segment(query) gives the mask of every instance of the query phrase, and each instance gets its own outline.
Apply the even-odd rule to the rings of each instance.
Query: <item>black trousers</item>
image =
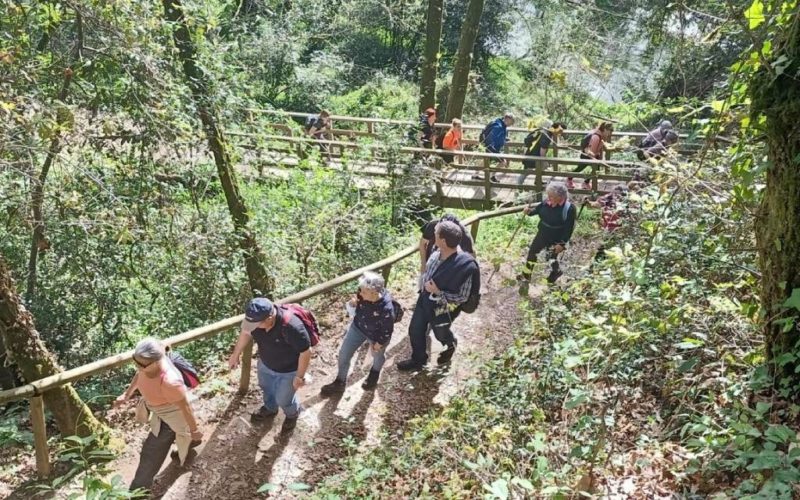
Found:
[[[522,274],[525,280],[529,280],[531,276],[533,267],[537,261],[537,256],[541,251],[546,249],[546,257],[551,263],[551,272],[548,278],[548,282],[553,283],[557,278],[560,271],[559,262],[554,247],[557,242],[553,237],[540,230],[535,237],[530,246],[526,260],[525,268]]]
[[[451,329],[452,323],[458,316],[460,312],[459,307],[449,313],[436,315],[435,311],[436,303],[430,300],[428,295],[420,293],[409,326],[409,336],[412,349],[412,359],[416,362],[422,364],[426,363],[428,358],[427,349],[427,334],[429,328],[433,331],[435,338],[445,346],[451,346],[455,340],[454,335]]]
[[[171,445],[175,441],[176,435],[174,431],[162,420],[158,436],[156,436],[150,431],[142,446],[139,464],[134,477],[130,485],[130,490],[134,490],[140,488],[151,489],[154,479],[169,453]]]
[[[586,164],[578,164],[575,169],[572,170],[573,173],[581,172],[590,166]],[[580,159],[592,159],[592,158],[582,153],[580,156]]]

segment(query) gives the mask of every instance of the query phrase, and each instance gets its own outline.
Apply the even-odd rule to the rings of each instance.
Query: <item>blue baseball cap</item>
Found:
[[[269,299],[263,298],[255,298],[248,303],[245,309],[245,318],[242,322],[241,327],[241,331],[251,332],[259,327],[258,325],[273,314],[274,310],[274,305]]]

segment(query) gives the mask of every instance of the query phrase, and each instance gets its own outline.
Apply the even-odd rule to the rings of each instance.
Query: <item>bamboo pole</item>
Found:
[[[46,479],[50,474],[50,470],[49,451],[47,443],[46,424],[45,419],[43,399],[41,395],[36,395],[30,398],[30,416],[33,429],[37,472],[40,479]]]

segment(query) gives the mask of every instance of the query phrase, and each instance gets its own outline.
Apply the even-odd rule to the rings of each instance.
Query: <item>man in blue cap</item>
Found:
[[[309,333],[300,318],[281,309],[265,298],[257,298],[250,301],[245,310],[245,318],[242,322],[240,335],[228,362],[229,368],[234,369],[239,365],[240,355],[251,339],[258,345],[259,360],[257,365],[258,381],[263,393],[263,405],[251,417],[251,421],[260,422],[272,419],[278,412],[278,407],[282,408],[286,416],[281,431],[288,432],[295,428],[297,420],[302,409],[296,395],[296,391],[305,384],[305,376],[311,357]],[[283,317],[289,315],[288,321]]]

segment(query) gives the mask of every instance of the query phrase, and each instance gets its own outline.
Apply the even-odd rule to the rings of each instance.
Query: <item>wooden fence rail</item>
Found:
[[[132,361],[133,351],[131,350],[34,381],[13,389],[0,392],[0,405],[23,399],[29,399],[37,463],[37,473],[43,478],[49,475],[50,468],[42,393],[79,380],[110,371]],[[418,245],[414,244],[386,258],[276,301],[278,303],[301,302],[334,289],[357,278],[366,271],[381,270],[387,278],[392,267],[396,263],[418,252]],[[175,346],[198,340],[227,331],[238,326],[245,315],[238,315],[164,339],[164,343],[170,346]],[[477,238],[478,223],[483,220],[521,212],[524,206],[514,206],[472,215],[463,221],[464,225],[472,225],[472,235]],[[248,391],[250,383],[250,370],[245,367],[244,360],[250,361],[252,357],[252,341],[250,347],[244,354],[240,378],[240,392]]]
[[[375,125],[391,125],[408,127],[418,125],[416,121],[361,117],[356,117],[341,115],[331,115],[331,119],[339,122],[367,124],[370,134]],[[278,116],[305,119],[311,116],[318,116],[314,113],[298,112],[257,108],[245,108],[245,111],[254,114],[266,114]],[[638,138],[642,138],[646,136],[648,132],[626,131],[619,131],[615,130],[614,134],[618,136],[626,136]],[[584,136],[590,132],[589,130],[572,129],[568,129],[563,132],[567,135]],[[462,128],[465,130],[483,130],[485,125],[463,123]],[[516,127],[512,126],[507,128],[508,132],[513,133],[530,133],[529,129],[525,127]],[[679,138],[686,139],[692,137],[699,140],[705,140],[704,136],[699,135],[693,136],[689,134],[679,134]],[[438,128],[449,128],[450,124],[438,122],[434,124]]]

